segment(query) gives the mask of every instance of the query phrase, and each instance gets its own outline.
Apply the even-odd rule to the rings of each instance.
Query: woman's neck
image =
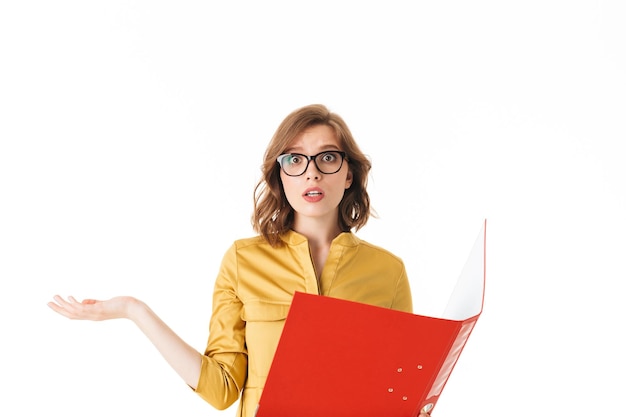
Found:
[[[332,242],[341,232],[341,230],[336,222],[331,227],[327,222],[311,221],[301,222],[295,222],[293,229],[307,238],[311,257],[318,280],[321,278],[322,272],[328,256]]]
[[[331,243],[342,231],[336,221],[331,222],[312,219],[300,220],[296,219],[294,223],[293,230],[306,237],[309,242],[309,245],[313,248],[329,248]]]

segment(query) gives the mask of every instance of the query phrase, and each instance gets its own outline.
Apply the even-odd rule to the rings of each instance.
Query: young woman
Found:
[[[237,416],[252,417],[257,406],[293,295],[295,291],[319,294],[410,312],[412,308],[411,293],[403,261],[387,251],[361,240],[352,233],[365,225],[370,215],[370,203],[366,185],[371,164],[359,148],[342,118],[322,105],[311,105],[293,111],[279,126],[265,152],[262,177],[255,190],[253,225],[259,236],[235,241],[224,256],[215,284],[208,342],[204,353],[199,352],[184,342],[143,302],[133,297],[117,297],[104,301],[88,299],[81,302],[56,296],[49,306],[58,313],[71,319],[101,320],[123,318],[132,320],[150,340],[168,362],[194,391],[217,409],[226,409],[241,396]]]

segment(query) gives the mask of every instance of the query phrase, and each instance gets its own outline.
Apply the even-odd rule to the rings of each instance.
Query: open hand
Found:
[[[92,299],[86,299],[80,302],[71,296],[65,300],[62,296],[57,295],[53,297],[53,301],[49,302],[48,306],[57,313],[70,319],[99,321],[104,320],[120,318],[129,318],[129,308],[138,301],[131,297],[116,297],[103,301]]]

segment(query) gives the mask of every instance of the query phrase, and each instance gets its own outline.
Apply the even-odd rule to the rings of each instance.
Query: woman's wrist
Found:
[[[138,324],[146,314],[149,310],[147,305],[143,302],[133,297],[127,296],[129,297],[124,297],[124,314],[126,318]]]

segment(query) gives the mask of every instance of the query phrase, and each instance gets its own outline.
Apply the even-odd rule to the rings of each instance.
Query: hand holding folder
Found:
[[[414,417],[432,411],[482,311],[484,294],[486,221],[485,222],[461,274],[442,318],[423,316],[345,300],[303,293],[295,294],[263,392],[256,417],[330,416],[335,417]]]

